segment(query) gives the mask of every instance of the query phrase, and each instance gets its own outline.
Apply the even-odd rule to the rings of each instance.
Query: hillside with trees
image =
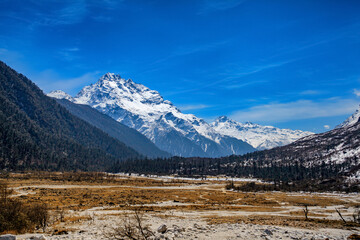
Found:
[[[23,170],[32,169],[55,170],[103,170],[112,164],[116,161],[121,161],[129,158],[140,157],[138,153],[121,142],[111,137],[99,129],[76,117],[54,100],[47,96],[32,82],[27,78],[9,67],[4,63],[0,61],[0,170]]]

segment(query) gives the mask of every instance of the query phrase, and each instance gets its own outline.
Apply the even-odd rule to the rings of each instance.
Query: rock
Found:
[[[0,240],[16,240],[16,236],[15,235],[7,234],[6,235],[2,235],[0,236]]]
[[[46,240],[46,237],[43,235],[36,235],[38,236],[33,236],[28,239],[32,240]]]
[[[196,223],[192,226],[197,229],[201,229],[200,225],[199,225]]]
[[[274,235],[273,234],[271,230],[267,229],[263,231],[265,232],[264,233],[270,236]]]
[[[173,225],[174,232],[181,232],[185,230],[181,228],[177,225]]]
[[[164,224],[160,226],[157,230],[159,233],[165,233],[167,230],[167,226]]]

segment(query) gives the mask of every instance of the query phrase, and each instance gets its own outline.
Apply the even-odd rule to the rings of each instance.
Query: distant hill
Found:
[[[159,149],[147,138],[143,135],[137,131],[124,125],[110,117],[87,105],[77,104],[71,102],[65,99],[56,99],[58,103],[64,107],[71,113],[103,131],[134,149],[145,156],[152,158],[157,157],[170,157],[171,155]]]
[[[105,170],[107,167],[115,162],[129,158],[136,158],[141,156],[139,153],[95,127],[73,115],[54,100],[43,94],[41,90],[27,78],[9,67],[0,60],[0,170],[46,169],[47,170]]]

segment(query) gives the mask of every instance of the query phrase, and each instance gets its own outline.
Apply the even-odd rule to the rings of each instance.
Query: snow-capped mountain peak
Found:
[[[184,114],[169,101],[164,99],[159,93],[133,81],[123,79],[120,75],[112,73],[106,73],[95,83],[85,87],[81,90],[73,100],[76,103],[89,105],[108,115],[118,121],[141,132],[156,144],[163,150],[167,151],[175,155],[188,156],[221,156],[233,154],[240,154],[254,150],[249,144],[237,139],[219,134],[207,123],[203,120],[191,114]]]
[[[70,101],[74,101],[73,97],[72,97],[68,94],[61,90],[54,90],[56,91],[51,91],[51,92],[47,94],[47,96],[58,99],[65,99]]]
[[[151,140],[161,149],[175,155],[188,156],[208,156],[212,157],[223,156],[233,154],[241,154],[259,149],[265,149],[287,144],[311,133],[284,129],[280,129],[269,126],[263,126],[249,122],[245,123],[239,123],[224,116],[219,117],[214,123],[208,124],[206,121],[191,114],[184,114],[169,101],[164,99],[157,91],[152,90],[141,84],[136,83],[130,79],[126,80],[117,74],[111,73],[106,73],[95,83],[85,87],[73,98],[62,92],[58,91],[51,95],[58,98],[65,98],[76,103],[89,105],[106,114],[118,121],[128,126],[137,130],[146,136]]]
[[[356,110],[354,114],[353,114],[348,118],[341,124],[335,127],[338,128],[351,126],[358,122],[360,118],[360,104],[357,110]]]
[[[305,132],[298,130],[282,129],[271,126],[264,126],[257,124],[249,122],[243,123],[238,122],[227,117],[221,116],[214,121],[211,125],[215,130],[224,135],[230,136],[246,142],[258,149],[268,149],[288,144],[295,141],[300,138],[307,136],[314,133],[309,132]]]

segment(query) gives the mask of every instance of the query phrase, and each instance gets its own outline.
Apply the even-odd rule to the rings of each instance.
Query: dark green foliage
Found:
[[[252,177],[262,179],[266,181],[273,182],[273,184],[263,185],[256,185],[252,183],[245,185],[245,189],[238,189],[233,186],[228,186],[229,188],[244,191],[269,191],[273,190],[296,191],[302,190],[309,191],[338,191],[355,192],[360,190],[359,185],[344,182],[346,174],[340,170],[353,168],[350,160],[340,164],[324,164],[307,167],[299,163],[289,164],[291,163],[280,163],[264,166],[262,162],[248,162],[244,161],[244,156],[233,156],[215,159],[209,158],[185,158],[175,157],[167,159],[156,159],[152,160],[146,159],[140,159],[128,160],[114,165],[110,170],[114,172],[136,173],[166,175],[175,174],[180,176],[195,177],[202,177],[208,175],[216,176],[217,175],[225,175],[233,177]]]
[[[74,116],[61,106],[54,100],[46,96],[37,86],[24,76],[14,71],[1,61],[0,63],[0,170],[16,170],[35,169],[58,170],[73,170],[77,169],[88,170],[102,170],[117,160],[122,160],[131,157],[135,157],[139,156],[137,152],[84,121]]]

